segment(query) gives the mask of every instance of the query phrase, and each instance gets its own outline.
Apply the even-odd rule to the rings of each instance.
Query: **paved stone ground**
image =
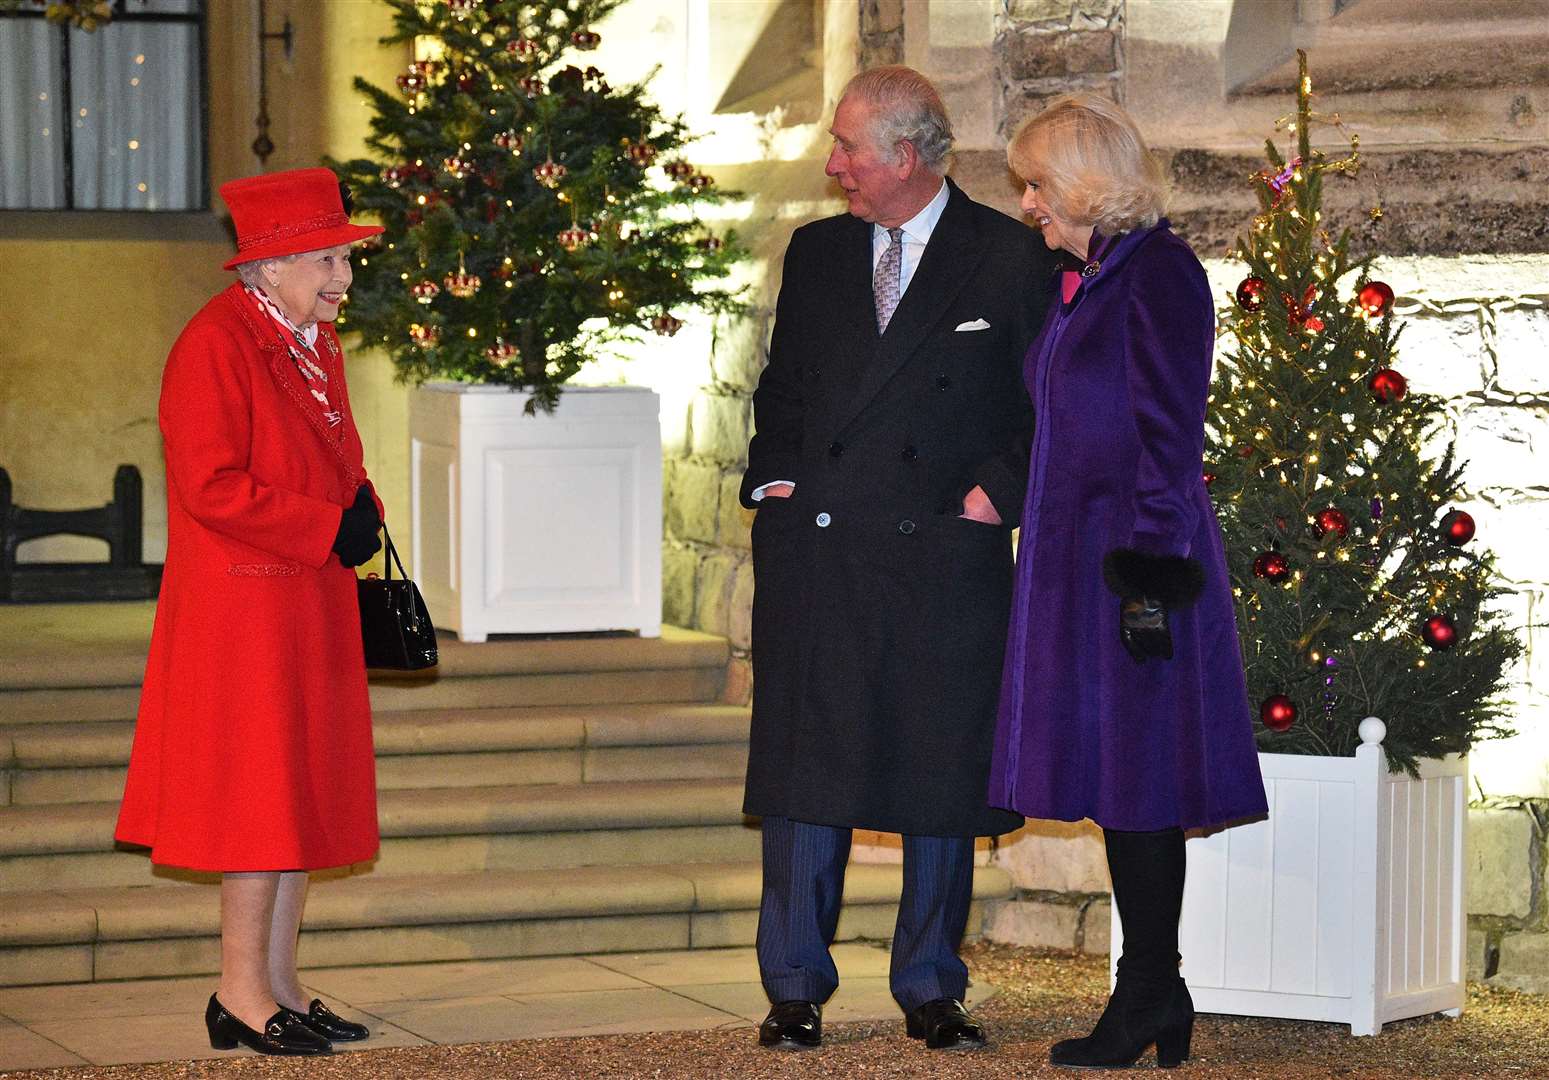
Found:
[[[383,1034],[364,1049],[321,1061],[293,1061],[227,1053],[218,1060],[164,1060],[210,1055],[198,1018],[209,980],[165,980],[65,988],[0,991],[0,1069],[21,1067],[29,1038],[102,1061],[162,1061],[85,1067],[55,1059],[63,1067],[0,1074],[13,1080],[158,1080],[162,1078],[291,1077],[324,1080],[517,1077],[669,1077],[675,1080],[841,1077],[893,1078],[1070,1076],[1046,1064],[1047,1047],[1056,1039],[1087,1029],[1105,997],[1104,959],[980,944],[966,951],[975,977],[975,1009],[991,1028],[994,1045],[987,1052],[946,1056],[906,1038],[885,989],[886,952],[867,945],[835,949],[846,985],[827,1011],[828,1035],[823,1050],[793,1055],[762,1051],[753,1043],[752,1023],[764,1013],[747,949],[309,972],[308,984],[375,1022]],[[1463,1018],[1430,1017],[1389,1025],[1379,1037],[1355,1039],[1340,1025],[1223,1017],[1201,1017],[1187,1076],[1288,1080],[1292,1078],[1549,1077],[1549,998],[1474,985]]]

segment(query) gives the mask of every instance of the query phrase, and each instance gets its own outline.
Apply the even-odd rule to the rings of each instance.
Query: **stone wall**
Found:
[[[1469,977],[1517,989],[1549,994],[1549,894],[1546,890],[1546,836],[1549,832],[1549,799],[1495,799],[1487,799],[1469,810],[1469,843],[1470,915],[1467,956]]]
[[[1089,89],[1119,99],[1122,93],[1123,51],[1125,0],[1006,0],[992,46],[998,65],[996,125],[1002,139],[1007,138],[1024,119],[1039,112],[1049,100],[1061,94]]]
[[[752,425],[751,396],[767,357],[769,314],[762,308],[749,318],[723,321],[716,326],[711,345],[711,379],[688,403],[684,437],[678,446],[668,448],[664,464],[663,618],[672,625],[689,626],[728,637],[734,654],[728,682],[728,700],[745,701],[751,692],[750,645],[753,575],[750,550],[751,512],[740,507],[739,492]]]

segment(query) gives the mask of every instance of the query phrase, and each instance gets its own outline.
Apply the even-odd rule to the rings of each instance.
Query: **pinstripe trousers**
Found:
[[[838,986],[838,974],[829,950],[836,932],[853,830],[770,817],[763,818],[763,881],[757,944],[762,983],[772,1003],[799,999],[824,1003]],[[903,886],[891,953],[890,989],[905,1012],[938,998],[963,998],[967,984],[967,968],[956,953],[966,926],[972,887],[973,838],[903,836]]]

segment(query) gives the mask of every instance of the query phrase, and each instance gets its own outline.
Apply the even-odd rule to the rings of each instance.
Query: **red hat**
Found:
[[[329,168],[317,167],[261,175],[234,180],[221,185],[219,191],[231,213],[237,234],[238,254],[223,265],[228,270],[244,262],[312,251],[350,243],[384,232],[381,226],[350,224],[343,205],[338,177]]]

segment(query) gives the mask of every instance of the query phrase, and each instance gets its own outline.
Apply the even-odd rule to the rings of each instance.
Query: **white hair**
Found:
[[[301,253],[264,258],[239,263],[233,268],[243,283],[256,288],[262,288],[265,283],[262,273],[263,267],[271,263],[281,263],[290,262],[301,257]]]
[[[947,171],[954,138],[949,117],[938,92],[926,77],[914,69],[899,64],[867,69],[855,75],[845,87],[842,97],[854,95],[872,105],[874,110],[873,133],[878,147],[889,151],[900,142],[907,141],[914,147],[922,164],[936,174],[944,175]]]

